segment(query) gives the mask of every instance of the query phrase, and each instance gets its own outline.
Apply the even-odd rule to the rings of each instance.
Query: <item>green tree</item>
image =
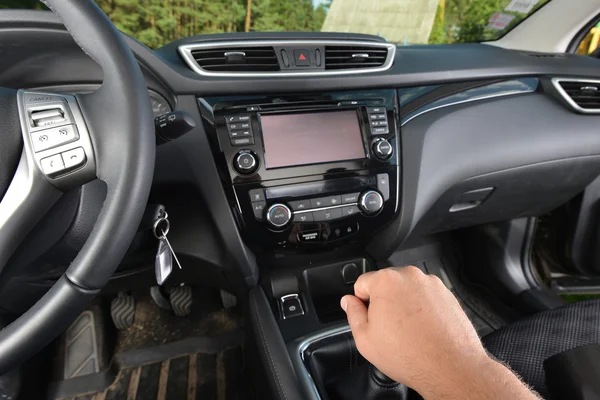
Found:
[[[476,42],[496,39],[505,32],[509,30],[525,18],[548,2],[550,0],[539,0],[535,6],[529,14],[511,12],[504,10],[511,0],[441,0],[437,12],[428,43],[437,44],[463,42]],[[490,18],[497,12],[514,16],[513,20],[502,30],[495,29],[488,27]]]

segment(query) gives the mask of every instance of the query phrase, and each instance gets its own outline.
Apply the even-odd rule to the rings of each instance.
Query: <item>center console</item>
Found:
[[[202,99],[200,105],[210,110],[223,173],[232,186],[227,185],[242,236],[248,244],[261,251],[277,248],[303,252],[343,245],[349,242],[369,242],[377,230],[392,219],[398,211],[399,185],[399,146],[397,120],[398,109],[394,90],[378,90],[366,92],[335,93],[298,97],[261,97],[229,100],[213,99]]]
[[[261,286],[254,289],[257,301],[249,307],[260,353],[266,365],[276,364],[267,376],[279,376],[288,383],[273,382],[279,395],[295,385],[296,375],[301,383],[301,397],[321,400],[380,399],[394,392],[394,398],[406,399],[406,387],[377,374],[357,353],[355,345],[350,340],[344,314],[339,305],[341,296],[353,292],[353,284],[359,275],[380,267],[366,250],[381,229],[399,216],[401,169],[397,93],[394,89],[325,93],[310,95],[252,96],[241,98],[200,98],[198,102],[228,200],[241,237],[256,256],[261,272]],[[347,372],[338,367],[346,366],[347,354],[355,354],[355,361]],[[354,381],[358,385],[347,385],[344,380]],[[294,393],[286,393],[285,398],[294,398]]]

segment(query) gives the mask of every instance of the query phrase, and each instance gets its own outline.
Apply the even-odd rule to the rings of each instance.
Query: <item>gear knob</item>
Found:
[[[374,380],[379,384],[383,386],[395,385],[397,382],[387,376],[374,366],[372,366],[372,373],[371,375]]]

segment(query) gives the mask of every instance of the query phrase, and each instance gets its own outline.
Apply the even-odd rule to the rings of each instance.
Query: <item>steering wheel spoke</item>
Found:
[[[94,151],[88,128],[79,105],[75,96],[63,94],[52,94],[20,90],[17,95],[18,105],[24,143],[24,151],[27,157],[32,159],[33,163],[51,184],[63,191],[79,186],[96,178],[96,165]]]
[[[18,138],[18,121],[21,126],[23,145],[20,162],[16,165],[22,142],[15,140],[6,142],[14,152],[11,169],[17,166],[17,171],[3,197],[4,186],[0,188],[0,270],[4,267],[20,242],[65,191],[97,178],[106,182],[107,194],[94,226],[82,248],[61,278],[31,309],[0,331],[0,375],[37,352],[62,332],[85,307],[108,281],[123,258],[138,228],[148,199],[154,170],[155,138],[152,111],[144,79],[138,63],[121,34],[93,0],[44,0],[45,4],[60,17],[77,44],[100,65],[104,73],[102,87],[92,94],[74,96],[21,90],[16,95],[19,110],[15,110],[15,91],[0,92],[0,103],[9,98],[8,107],[1,108],[5,113],[5,125],[14,130],[11,138]]]

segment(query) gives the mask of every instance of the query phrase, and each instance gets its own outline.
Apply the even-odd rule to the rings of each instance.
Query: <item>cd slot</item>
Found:
[[[364,188],[373,187],[377,187],[377,176],[363,176],[361,177],[354,177],[337,179],[308,183],[267,188],[265,189],[267,199],[295,198],[300,197],[317,196],[323,194],[338,192],[343,192],[360,190]]]

